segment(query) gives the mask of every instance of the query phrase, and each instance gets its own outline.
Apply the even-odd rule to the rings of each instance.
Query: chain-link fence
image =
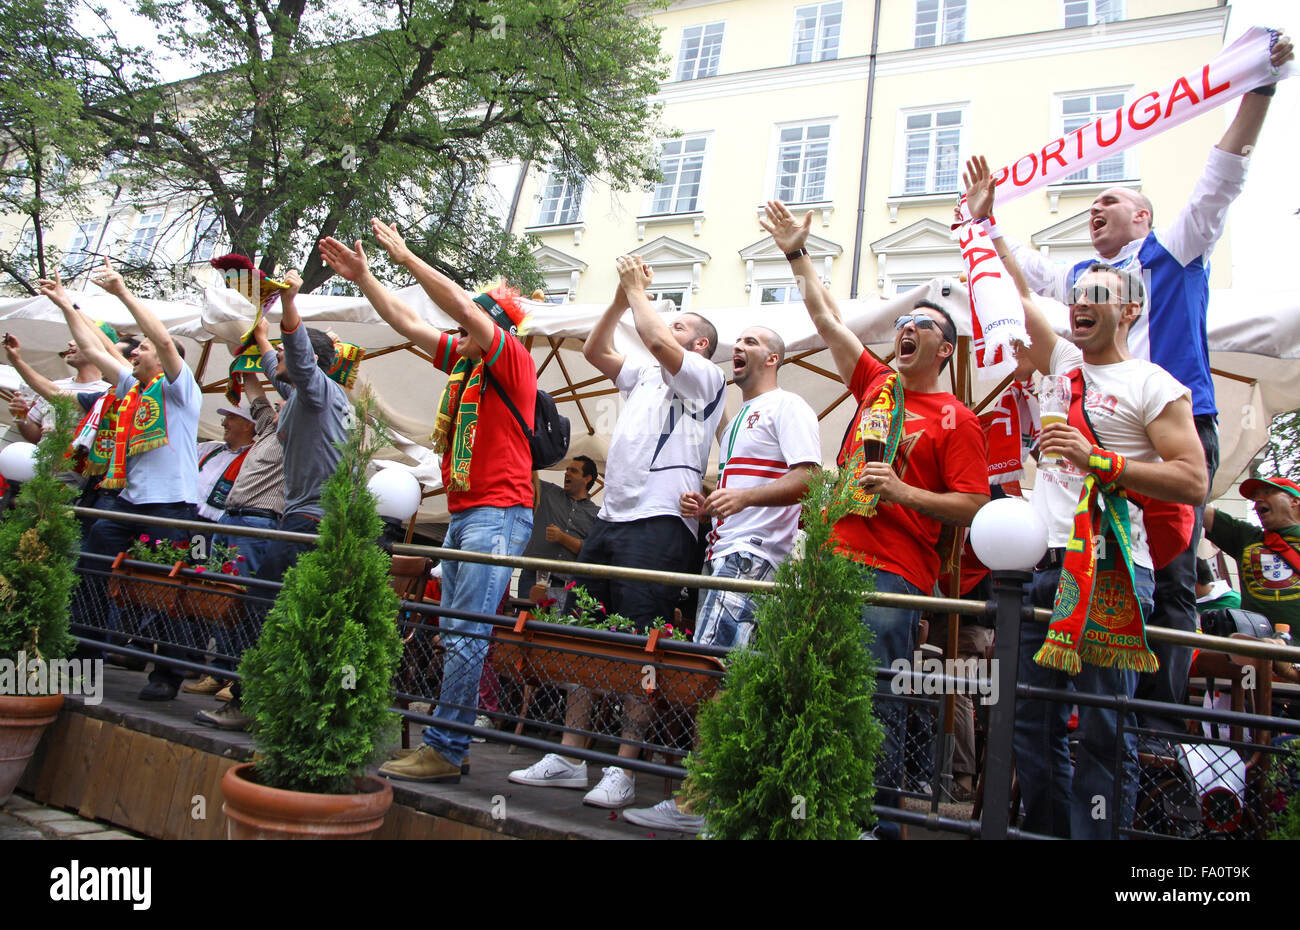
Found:
[[[877,807],[880,818],[968,835],[1019,836],[1010,741],[1016,703],[1004,696],[1112,707],[1121,717],[1117,739],[1136,746],[1137,775],[1117,764],[1111,804],[1120,812],[1113,835],[1197,838],[1256,838],[1268,832],[1286,798],[1296,793],[1294,762],[1273,739],[1300,731],[1295,720],[1277,716],[1267,696],[1255,695],[1254,712],[1156,704],[1120,697],[1016,686],[1015,637],[1002,636],[1021,622],[1041,622],[1015,585],[1005,585],[989,604],[914,597],[917,607],[998,616],[997,658],[974,677],[916,676],[899,688],[896,669],[877,670],[876,713],[896,732],[901,758],[896,774],[878,777],[902,799],[898,807]],[[680,779],[682,761],[696,743],[696,712],[723,687],[727,650],[669,638],[656,629],[647,636],[531,620],[527,614],[479,614],[453,610],[423,599],[432,558],[459,558],[552,568],[556,563],[421,547],[395,547],[418,557],[415,564],[396,559],[393,584],[403,598],[396,622],[405,646],[393,686],[396,706],[410,721],[472,731],[473,736],[548,752],[567,734],[566,755]],[[256,640],[279,584],[85,552],[72,611],[73,631],[88,648],[103,650],[125,665],[158,664],[233,680],[241,653]],[[939,802],[949,800],[951,740],[945,745],[946,692],[997,694],[1000,679],[1002,701],[976,702],[983,789],[976,794],[974,814],[938,816]],[[487,651],[477,682],[447,682],[445,667],[479,668],[475,662],[446,662],[457,651]],[[1197,731],[1141,729],[1129,714],[1143,710],[1195,724]],[[439,710],[481,714],[474,727],[446,719]],[[692,576],[676,582],[736,587],[741,581]],[[211,532],[211,525],[152,520],[171,527]],[[471,695],[470,703],[448,701],[448,694]],[[1152,640],[1181,634],[1151,629]]]

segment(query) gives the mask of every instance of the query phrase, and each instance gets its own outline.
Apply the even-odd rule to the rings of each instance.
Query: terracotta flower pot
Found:
[[[267,787],[253,780],[253,763],[244,763],[227,770],[222,780],[223,810],[227,818],[227,838],[235,840],[250,839],[368,839],[381,825],[393,799],[392,787],[385,781],[369,775],[360,781],[362,793],[340,795],[299,792]]]
[[[0,803],[6,802],[22,775],[46,727],[55,720],[64,700],[62,693],[46,696],[0,696]]]

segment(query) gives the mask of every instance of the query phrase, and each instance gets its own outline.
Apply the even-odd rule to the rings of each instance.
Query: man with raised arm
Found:
[[[475,298],[409,250],[395,228],[373,219],[372,229],[394,263],[408,270],[432,300],[460,326],[455,336],[438,331],[375,279],[360,241],[351,249],[331,237],[321,241],[321,256],[343,277],[358,284],[373,307],[396,332],[428,353],[449,377],[438,408],[433,447],[442,454],[441,469],[451,517],[443,546],[481,553],[521,555],[534,525],[530,443],[503,398],[504,391],[531,430],[536,406],[537,376],[532,357],[516,336],[523,312],[516,293],[503,286]],[[478,691],[491,628],[487,624],[446,616],[440,620],[444,648],[443,683],[434,717],[470,727],[475,721]],[[387,762],[379,769],[382,775],[414,781],[458,782],[471,739],[469,731],[434,725],[425,729],[422,744],[413,754]],[[444,560],[442,578],[443,606],[492,615],[505,595],[512,571],[510,567]]]
[[[717,331],[709,321],[695,313],[680,313],[667,322],[646,293],[654,275],[638,255],[624,255],[615,261],[621,279],[611,304],[589,334],[583,356],[618,387],[626,400],[609,445],[603,506],[577,557],[580,562],[677,572],[690,571],[698,529],[696,517],[685,518],[680,511],[682,494],[699,491],[713,441],[725,409],[725,377],[710,360],[717,343]],[[639,582],[579,579],[610,612],[624,615],[642,632],[657,618],[672,619],[680,588]],[[588,781],[586,762],[552,753],[530,767],[512,772],[509,779],[518,784],[586,789]],[[584,804],[610,808],[624,807],[634,799],[634,777],[621,766],[605,767],[601,781],[584,798]],[[588,689],[578,688],[570,692],[562,747],[581,747],[587,741],[571,730],[589,728],[593,699]],[[630,306],[636,331],[654,359],[649,364],[631,362],[614,348],[614,329]],[[648,721],[648,709],[642,696],[624,695],[625,736],[640,738]],[[639,748],[623,743],[618,751],[622,758],[637,758]]]
[[[57,279],[40,281],[41,292],[63,310],[75,342],[102,372],[117,372],[115,391],[120,401],[114,449],[100,488],[120,490],[114,509],[125,516],[136,514],[194,521],[198,499],[197,432],[202,400],[199,386],[184,361],[182,350],[172,339],[162,322],[132,293],[106,257],[103,268],[92,278],[93,282],[123,302],[144,335],[126,367],[102,342],[94,326],[74,308],[70,298]],[[189,540],[189,531],[100,519],[91,524],[86,551],[109,556],[128,549],[138,534],[145,533],[166,539]],[[162,660],[172,650],[160,646],[159,658],[150,674],[148,685],[138,694],[141,700],[169,700],[175,697],[182,679],[177,671]]]
[[[773,580],[777,566],[790,556],[798,526],[801,499],[812,471],[821,464],[821,446],[816,414],[800,396],[778,388],[777,374],[786,350],[780,335],[763,325],[746,328],[733,345],[732,368],[734,383],[742,389],[742,408],[723,432],[719,457],[720,476],[717,488],[706,497],[698,490],[684,493],[680,501],[685,517],[714,517],[706,563],[707,573],[715,577],[762,581]],[[747,645],[756,625],[752,594],[709,589],[702,594],[693,639],[697,643],[727,647]],[[673,797],[646,809],[626,810],[625,820],[643,827],[698,834],[703,827],[703,817],[681,810]]]
[[[47,399],[56,394],[98,393],[109,389],[110,383],[102,378],[100,370],[80,348],[74,340],[69,340],[66,348],[58,354],[75,372],[74,376],[54,380],[46,379],[28,365],[21,357],[21,347],[15,337],[10,336],[5,346],[9,360],[24,382],[39,395],[29,406],[17,397],[10,401],[9,408],[20,433],[27,442],[39,443],[43,435],[53,429],[54,424]],[[97,324],[102,328],[108,324]]]
[[[957,348],[957,328],[945,310],[925,300],[895,321],[896,372],[876,359],[843,321],[832,295],[822,286],[805,246],[813,216],[809,212],[799,222],[782,202],[771,201],[761,222],[790,262],[809,315],[830,352],[841,378],[859,405],[836,461],[853,476],[851,512],[834,527],[838,551],[864,566],[864,579],[872,579],[875,592],[931,595],[940,570],[937,548],[942,523],[967,526],[989,498],[985,442],[978,418],[952,394],[941,389],[938,378]],[[889,667],[897,660],[911,661],[921,610],[864,605],[863,624],[872,631],[871,653],[878,666]],[[895,701],[883,701],[874,707],[887,728],[883,762],[877,770],[877,784],[895,788],[902,785],[904,708]],[[896,803],[892,792],[880,793],[881,804]],[[884,447],[878,454],[867,443],[873,438]]]
[[[1155,362],[1190,390],[1194,417],[1211,484],[1220,458],[1215,398],[1210,367],[1207,328],[1209,257],[1222,233],[1230,205],[1243,190],[1250,155],[1259,136],[1276,84],[1258,87],[1244,95],[1232,123],[1210,153],[1206,166],[1187,203],[1167,227],[1155,228],[1153,204],[1145,195],[1132,188],[1111,187],[1098,194],[1090,207],[1089,232],[1098,257],[1071,264],[1049,261],[1029,246],[1007,240],[1031,290],[1064,302],[1074,284],[1096,260],[1140,274],[1149,295],[1149,308],[1134,322],[1126,347],[1134,358]],[[1191,540],[1185,551],[1155,573],[1155,598],[1151,624],[1190,632],[1198,629],[1194,590],[1196,549],[1200,537],[1204,500],[1197,502]],[[1157,673],[1139,677],[1138,698],[1182,704],[1193,650],[1159,643],[1155,648],[1161,667]],[[1270,62],[1276,69],[1295,57],[1290,39],[1283,34],[1271,49]],[[1177,728],[1177,720],[1141,716],[1145,725]],[[976,220],[992,217],[991,207],[970,206]],[[990,227],[990,236],[998,237],[997,227]]]
[[[1018,681],[1038,687],[1063,688],[1071,683],[1079,692],[1132,698],[1137,684],[1137,670],[1153,668],[1154,657],[1146,647],[1142,619],[1149,614],[1155,581],[1143,512],[1133,495],[1195,505],[1204,500],[1209,480],[1193,417],[1190,391],[1161,367],[1132,356],[1128,347],[1129,332],[1142,311],[1145,295],[1140,275],[1097,262],[1080,275],[1068,295],[1071,333],[1068,340],[1059,338],[1032,300],[1009,248],[999,239],[996,247],[1021,290],[1031,359],[1042,373],[1071,376],[1072,394],[1068,421],[1045,426],[1039,446],[1044,457],[1059,456],[1061,465],[1039,467],[1031,502],[1048,527],[1048,552],[1035,572],[1031,590],[1034,605],[1054,608],[1052,628],[1029,622],[1021,625]],[[1079,744],[1072,776],[1067,741],[1068,703],[1021,699],[1016,705],[1015,750],[1028,831],[1078,839],[1107,837],[1131,821],[1138,776],[1134,736],[1126,732],[1122,751],[1118,750],[1119,713],[1110,708],[1079,706]],[[965,178],[969,199],[991,211],[994,185],[985,159],[968,160]],[[1114,773],[1117,762],[1123,767],[1123,795],[1116,797]]]

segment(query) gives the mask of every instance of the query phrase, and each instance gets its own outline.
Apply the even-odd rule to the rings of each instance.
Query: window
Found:
[[[1070,28],[1117,21],[1123,18],[1123,0],[1064,0],[1063,6],[1064,16],[1064,28]]]
[[[707,139],[704,135],[691,138],[670,140],[663,143],[660,165],[663,180],[654,189],[651,214],[691,213],[698,209]]]
[[[963,115],[960,109],[905,114],[904,194],[938,193],[958,190]]]
[[[1100,116],[1111,113],[1125,105],[1125,93],[1114,92],[1065,97],[1061,99],[1062,123],[1062,135],[1067,134],[1094,121]],[[1066,182],[1103,182],[1123,179],[1128,176],[1125,152],[1120,152],[1065,178]]]
[[[28,161],[21,159],[7,166],[8,178],[4,187],[3,196],[8,199],[16,199],[21,196],[27,180]]]
[[[102,222],[97,218],[78,222],[78,226],[70,242],[64,258],[65,267],[70,270],[83,267],[88,264],[97,245]]]
[[[33,261],[35,257],[36,245],[35,228],[29,227],[23,230],[13,254],[12,258],[19,262]]]
[[[965,0],[917,0],[915,24],[915,48],[929,47],[941,44],[951,44],[965,41],[966,6]]]
[[[761,290],[760,304],[781,304],[802,301],[797,285],[793,284],[763,286]]]
[[[127,251],[128,260],[137,263],[144,263],[150,261],[158,235],[158,229],[165,214],[165,208],[156,208],[143,213],[131,234]]]
[[[688,304],[686,298],[687,290],[683,288],[673,288],[669,289],[661,288],[659,289],[650,289],[647,292],[652,299],[656,301],[667,299],[673,301],[679,311],[687,309]]]
[[[779,133],[776,180],[774,198],[791,203],[810,203],[825,200],[827,185],[827,171],[830,145],[830,123],[780,128]]]
[[[206,206],[200,211],[195,224],[195,236],[191,252],[190,262],[209,262],[214,255],[222,230],[221,219],[213,208]]]
[[[684,30],[679,58],[677,80],[685,81],[717,75],[725,22],[688,27]]]
[[[571,179],[553,174],[548,180],[542,194],[540,211],[537,222],[539,226],[574,224],[579,222],[584,184],[581,178]]]
[[[798,64],[837,59],[842,19],[842,2],[832,2],[797,8],[793,41],[792,64]]]

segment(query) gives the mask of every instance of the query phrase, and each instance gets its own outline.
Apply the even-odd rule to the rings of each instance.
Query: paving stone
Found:
[[[36,802],[16,794],[10,796],[9,800],[4,805],[4,809],[11,812],[19,810],[27,810],[40,808]]]
[[[135,840],[141,838],[116,830],[102,831],[104,832],[88,833],[74,836],[73,839],[88,840]]]
[[[43,824],[55,821],[79,820],[76,814],[56,809],[35,808],[27,810],[18,810],[11,812],[14,817],[32,824]]]
[[[96,822],[81,820],[73,821],[54,821],[43,824],[44,828],[56,835],[63,837],[106,831],[106,827]]]

